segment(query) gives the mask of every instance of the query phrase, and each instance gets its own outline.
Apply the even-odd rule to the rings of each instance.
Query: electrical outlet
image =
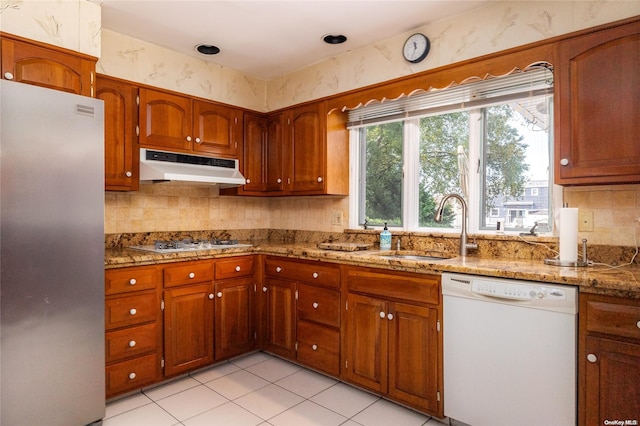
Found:
[[[578,220],[579,224],[578,229],[581,232],[593,232],[594,230],[593,211],[579,211],[579,216]]]
[[[336,210],[332,211],[332,225],[339,225],[339,226],[343,224],[343,212],[339,210]]]

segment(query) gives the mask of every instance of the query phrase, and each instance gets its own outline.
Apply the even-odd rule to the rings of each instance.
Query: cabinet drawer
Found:
[[[128,358],[150,352],[154,352],[157,350],[158,334],[158,328],[157,323],[152,323],[146,325],[128,328],[115,331],[106,332],[106,361],[107,363]]]
[[[323,264],[316,262],[307,263],[303,261],[293,261],[272,257],[266,259],[265,266],[266,275],[273,278],[292,280],[339,288],[340,284],[340,271],[339,266]]]
[[[105,305],[105,328],[108,330],[157,320],[160,309],[156,292],[138,295],[114,298],[106,300]]]
[[[109,295],[127,292],[155,289],[160,281],[159,267],[151,266],[153,267],[139,267],[105,270],[105,294]]]
[[[297,305],[299,319],[316,322],[330,326],[336,327],[340,327],[340,292],[336,290],[301,284],[298,287],[298,298]]]
[[[589,300],[587,303],[587,330],[591,332],[596,332],[609,334],[613,335],[640,339],[640,306],[636,306],[624,304],[620,304]]]
[[[245,256],[220,260],[216,260],[214,265],[215,273],[215,279],[224,279],[252,275],[255,270],[254,256]]]
[[[106,391],[107,397],[128,391],[137,389],[156,381],[159,374],[159,363],[157,353],[122,362],[106,367]]]
[[[164,269],[164,286],[169,287],[202,282],[213,280],[213,262],[209,261],[205,262],[182,262],[173,266],[166,266]]]
[[[339,362],[340,344],[339,331],[302,321],[298,321],[297,330],[298,341],[297,354],[298,361],[307,365],[335,376],[339,376]]]
[[[346,275],[348,290],[351,292],[361,293],[383,297],[387,299],[407,301],[413,303],[419,303],[438,304],[440,291],[440,276],[435,275],[402,273],[387,271],[382,271],[366,268],[348,268]]]

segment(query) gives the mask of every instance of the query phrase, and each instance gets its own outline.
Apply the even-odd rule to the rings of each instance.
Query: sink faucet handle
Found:
[[[397,240],[396,244],[396,248],[397,250],[401,250],[401,237],[398,237]]]

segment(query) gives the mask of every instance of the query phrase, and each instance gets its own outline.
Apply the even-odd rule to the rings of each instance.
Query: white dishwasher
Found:
[[[576,391],[577,291],[576,287],[469,275],[444,273],[442,277],[443,306],[444,370],[444,413],[446,417],[474,426],[574,426],[576,422]]]

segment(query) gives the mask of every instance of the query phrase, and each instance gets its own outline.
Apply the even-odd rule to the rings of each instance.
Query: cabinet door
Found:
[[[2,75],[4,79],[40,86],[86,96],[94,96],[92,83],[95,70],[95,60],[84,58],[72,52],[66,53],[52,46],[46,47],[3,37],[1,41],[2,61]]]
[[[438,313],[436,309],[421,306],[399,303],[390,303],[388,320],[389,328],[389,396],[404,403],[431,413],[437,413],[438,367],[438,342],[437,329]]]
[[[215,283],[216,298],[215,305],[215,359],[218,360],[245,353],[255,348],[256,342],[256,336],[254,318],[254,278],[244,278]]]
[[[139,186],[139,151],[135,143],[137,138],[136,133],[136,127],[138,119],[138,111],[136,100],[138,93],[138,87],[103,76],[98,76],[96,83],[96,98],[104,100],[105,146],[105,190],[137,190]]]
[[[346,312],[347,322],[345,344],[346,348],[345,379],[377,392],[386,393],[387,389],[388,334],[387,313],[387,303],[383,300],[361,295],[349,293],[347,297],[347,308]]]
[[[264,148],[264,163],[266,167],[265,174],[265,191],[273,193],[282,192],[284,187],[283,176],[283,137],[282,114],[275,114],[268,117],[266,144]]]
[[[242,139],[242,111],[237,109],[226,106],[202,101],[193,100],[193,134],[194,138],[192,148],[196,152],[209,154],[226,157],[237,158],[241,151]]]
[[[293,359],[295,359],[295,305],[294,288],[295,284],[285,281],[271,279],[267,279],[265,285],[265,308],[267,327],[265,339],[265,348],[279,355]]]
[[[140,88],[140,106],[139,111],[140,131],[139,142],[141,146],[163,150],[169,150],[190,151],[192,146],[192,102],[189,98],[149,89]]]
[[[164,314],[165,356],[165,376],[169,377],[178,374],[212,363],[214,359],[213,325],[214,303],[213,284],[200,284],[171,289],[164,292],[165,309]]]
[[[637,381],[640,376],[640,345],[627,343],[595,337],[587,336],[586,341],[586,354],[581,355],[587,357],[586,368],[586,404],[585,425],[597,425],[608,424],[604,421],[621,420],[637,420],[640,412],[640,388]]]
[[[288,176],[289,192],[318,194],[323,192],[324,188],[326,154],[325,149],[326,142],[325,131],[325,121],[324,103],[317,103],[293,109],[290,120],[287,147],[288,152],[287,161],[289,169]]]
[[[243,174],[246,179],[246,183],[242,188],[242,192],[262,192],[264,189],[265,175],[264,171],[265,165],[265,158],[264,158],[267,133],[267,120],[263,117],[251,114],[245,114],[244,119],[244,155],[242,163],[243,167]]]
[[[582,184],[640,182],[640,146],[637,142],[637,136],[640,132],[640,122],[637,118],[639,108],[640,88],[640,21],[597,32],[560,43],[559,60],[555,67],[556,81],[555,102],[556,110],[556,182],[560,184]]]

